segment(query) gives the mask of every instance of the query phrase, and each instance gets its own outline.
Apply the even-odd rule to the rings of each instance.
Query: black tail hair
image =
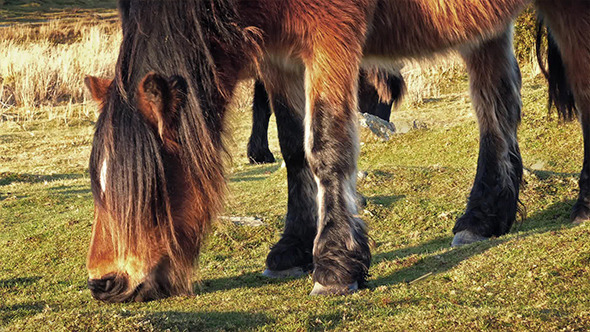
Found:
[[[573,120],[577,114],[573,92],[569,83],[565,67],[557,44],[549,28],[545,26],[542,18],[538,18],[537,27],[536,47],[537,59],[542,72],[548,82],[549,87],[548,92],[548,107],[550,111],[553,106],[556,108],[560,118],[566,121]],[[547,60],[547,67],[545,67],[545,63],[542,52],[543,42],[543,38],[545,34],[545,27],[547,38],[547,48],[546,52]]]

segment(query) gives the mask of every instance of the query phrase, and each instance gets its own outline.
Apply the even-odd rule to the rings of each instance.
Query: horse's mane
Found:
[[[147,253],[150,242],[146,230],[152,226],[145,220],[154,220],[160,233],[161,243],[171,243],[167,249],[174,272],[187,273],[193,262],[181,261],[181,257],[195,257],[196,252],[186,256],[186,250],[198,250],[204,229],[220,208],[225,187],[225,180],[222,167],[225,151],[222,144],[224,129],[222,118],[222,109],[231,94],[222,88],[219,66],[214,60],[218,52],[245,52],[247,47],[234,0],[194,0],[160,1],[131,0],[119,2],[123,34],[123,39],[110,96],[98,121],[91,155],[90,168],[93,194],[100,206],[107,207],[110,214],[109,231],[120,233],[114,246],[116,254],[121,255],[137,252]],[[180,160],[196,199],[190,209],[190,216],[182,215],[181,225],[172,225],[172,218],[175,214],[169,192],[176,189],[169,186],[164,165],[173,157],[164,152],[158,137],[136,108],[135,93],[140,82],[151,71],[167,77],[178,75],[187,80],[187,100],[178,112],[177,128]],[[100,183],[100,165],[106,157],[109,161],[106,191],[102,193]],[[188,279],[179,275],[177,280]],[[183,197],[182,192],[174,197]]]

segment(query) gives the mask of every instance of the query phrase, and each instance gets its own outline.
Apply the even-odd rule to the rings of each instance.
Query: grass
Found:
[[[269,247],[279,238],[286,201],[286,170],[277,165],[250,166],[245,155],[250,115],[246,108],[234,107],[230,190],[225,215],[262,216],[267,227],[241,227],[225,222],[216,223],[194,276],[203,280],[195,285],[196,295],[147,303],[107,305],[94,301],[86,289],[84,261],[92,223],[92,202],[86,166],[93,128],[90,122],[82,119],[65,124],[58,120],[28,120],[26,131],[10,120],[0,124],[0,258],[0,329],[13,330],[273,330],[498,330],[576,330],[590,328],[589,296],[590,230],[587,225],[572,228],[566,218],[577,192],[576,180],[582,154],[581,134],[576,123],[558,125],[555,120],[547,121],[543,86],[531,78],[525,81],[525,116],[519,132],[527,173],[521,197],[529,216],[507,236],[458,249],[449,249],[452,225],[463,209],[475,170],[478,136],[474,117],[461,114],[468,111],[468,104],[454,92],[422,105],[415,112],[416,121],[429,122],[427,129],[415,130],[386,142],[368,140],[362,145],[360,167],[370,174],[358,187],[369,200],[364,216],[376,245],[368,288],[348,297],[309,298],[310,278],[274,281],[260,276]],[[274,124],[271,128],[271,149],[279,157]],[[414,106],[407,104],[397,113],[406,118]],[[449,113],[459,116],[452,122]],[[530,168],[542,164],[540,171]]]
[[[411,98],[392,117],[394,124],[419,127],[383,143],[364,134],[359,166],[369,174],[357,187],[369,202],[363,214],[375,244],[368,288],[346,297],[308,297],[312,284],[310,279],[267,280],[260,275],[270,246],[278,240],[286,207],[286,170],[279,164],[252,166],[246,161],[246,143],[250,128],[249,85],[242,86],[231,115],[233,138],[228,142],[233,156],[228,168],[230,192],[223,215],[262,217],[266,227],[237,226],[225,221],[216,222],[194,275],[195,295],[145,303],[103,304],[92,299],[86,287],[85,256],[90,237],[93,207],[87,171],[94,117],[94,104],[82,105],[74,101],[68,106],[12,107],[3,114],[15,114],[0,121],[0,331],[49,331],[72,330],[132,331],[239,330],[284,331],[344,330],[348,331],[385,330],[551,330],[578,331],[590,329],[590,225],[571,227],[567,216],[577,194],[577,175],[582,164],[582,139],[578,123],[557,124],[556,116],[548,116],[545,107],[545,86],[540,79],[524,74],[524,113],[519,133],[525,168],[525,185],[520,195],[528,215],[507,236],[456,249],[449,248],[454,220],[462,213],[475,172],[478,148],[478,127],[471,112],[465,75],[446,77],[445,70],[436,70],[433,75],[445,83],[435,87],[429,83],[416,88],[417,94],[425,87],[434,89],[417,101]],[[270,130],[271,151],[280,158],[274,121]],[[35,38],[24,45],[40,42],[47,38]]]

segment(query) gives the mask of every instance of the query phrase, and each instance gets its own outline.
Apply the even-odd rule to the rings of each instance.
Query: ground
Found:
[[[369,200],[363,215],[374,243],[368,288],[346,297],[308,297],[312,284],[310,277],[272,281],[261,276],[269,247],[279,239],[286,206],[286,171],[281,165],[274,121],[270,130],[271,151],[280,159],[275,164],[250,166],[245,153],[251,115],[247,102],[235,102],[229,121],[233,134],[228,140],[233,159],[228,162],[230,192],[223,215],[262,217],[265,227],[237,226],[228,221],[216,221],[194,274],[194,296],[177,297],[146,303],[106,304],[94,301],[86,287],[85,258],[91,230],[93,206],[87,167],[93,131],[93,117],[48,118],[41,115],[25,121],[3,119],[0,123],[0,331],[107,330],[111,331],[256,330],[268,331],[319,330],[373,331],[390,330],[590,330],[590,225],[572,226],[567,215],[577,195],[577,176],[582,164],[582,137],[577,122],[561,124],[546,109],[544,81],[524,70],[524,115],[519,133],[525,168],[525,183],[521,198],[526,213],[507,236],[451,250],[453,222],[463,211],[475,172],[478,142],[477,124],[471,112],[464,74],[445,81],[436,97],[418,104],[406,103],[391,117],[394,123],[418,123],[417,127],[384,143],[364,134],[359,165],[369,175],[358,183],[358,190]],[[36,112],[52,112],[47,107]]]

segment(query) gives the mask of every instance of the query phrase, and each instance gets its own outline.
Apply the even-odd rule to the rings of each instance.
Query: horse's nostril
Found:
[[[111,275],[101,279],[88,279],[88,287],[92,292],[97,293],[105,293],[110,291],[114,288],[115,282],[116,277],[113,275]]]
[[[108,292],[113,289],[113,288],[115,284],[115,279],[114,278],[106,280],[106,283],[104,289],[105,292]]]
[[[102,280],[98,279],[88,279],[88,280],[87,284],[89,289],[94,292],[95,291],[100,291],[102,287]]]

